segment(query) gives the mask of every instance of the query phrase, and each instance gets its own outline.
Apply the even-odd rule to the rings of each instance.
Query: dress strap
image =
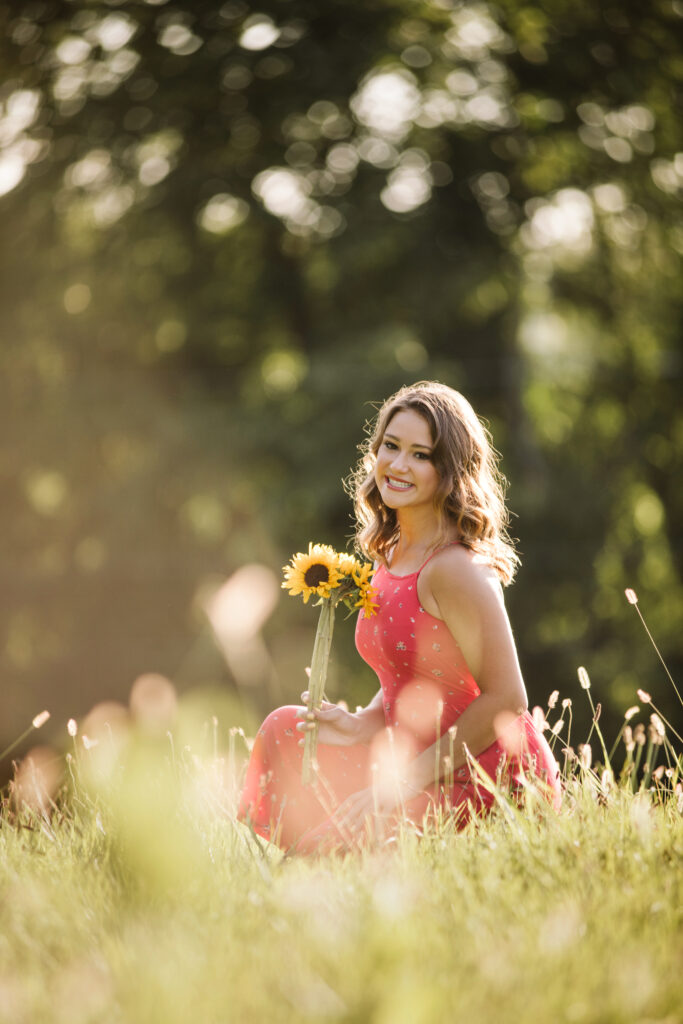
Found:
[[[425,560],[417,571],[418,575],[421,573],[424,568],[435,555],[444,550],[452,546],[458,545],[461,542],[456,540],[447,544],[443,545],[439,547],[430,554]]]

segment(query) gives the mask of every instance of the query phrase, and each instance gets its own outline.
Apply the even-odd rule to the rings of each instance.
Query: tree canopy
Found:
[[[352,526],[342,485],[373,407],[404,382],[435,377],[463,391],[488,421],[503,458],[524,566],[508,600],[532,701],[573,692],[576,666],[586,664],[605,703],[618,714],[643,686],[668,708],[668,684],[623,592],[633,586],[674,673],[681,668],[682,548],[681,278],[683,161],[679,0],[468,3],[450,0],[264,0],[256,7],[240,0],[18,0],[0,4],[0,211],[2,226],[1,468],[5,497],[0,514],[3,551],[2,668],[8,701],[3,729],[11,735],[40,704],[75,715],[103,697],[124,696],[137,673],[159,669],[183,685],[240,683],[203,633],[202,589],[252,562],[277,568],[311,538],[343,546]],[[282,602],[265,628],[270,679],[237,688],[253,707],[297,697],[313,631],[310,619]],[[339,689],[364,697],[369,680],[345,650],[338,651]]]

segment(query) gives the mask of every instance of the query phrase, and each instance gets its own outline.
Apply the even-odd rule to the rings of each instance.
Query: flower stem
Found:
[[[27,729],[3,750],[0,754],[0,762],[28,736],[34,731],[35,727],[31,724]]]
[[[664,659],[649,629],[637,603],[634,606],[644,628],[662,664],[670,682],[681,704],[683,704],[683,699]]]
[[[313,649],[309,686],[309,698],[307,706],[308,712],[319,709],[323,698],[334,626],[335,604],[332,598],[323,598]],[[318,724],[315,720],[313,729],[306,731],[303,756],[302,781],[304,785],[309,785],[313,780],[313,765],[315,761],[317,749]]]

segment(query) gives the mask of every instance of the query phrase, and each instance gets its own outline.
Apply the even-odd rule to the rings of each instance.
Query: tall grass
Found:
[[[499,792],[497,810],[457,832],[446,815],[417,834],[408,828],[390,841],[348,856],[290,860],[234,820],[234,805],[245,743],[235,728],[221,739],[219,724],[210,719],[195,745],[143,718],[130,732],[103,729],[99,737],[78,733],[73,722],[65,783],[54,798],[39,785],[48,761],[37,757],[4,795],[0,823],[0,1022],[10,1024],[223,1024],[227,1022],[326,1022],[416,1024],[567,1021],[591,1024],[679,1024],[683,1005],[681,856],[683,851],[681,764],[669,728],[649,700],[629,710],[610,750],[601,732],[587,673],[580,679],[591,701],[598,754],[594,759],[591,737],[573,747],[570,702],[553,693],[547,709],[534,715],[554,744],[563,768],[563,804],[557,814],[529,786],[521,807]]]

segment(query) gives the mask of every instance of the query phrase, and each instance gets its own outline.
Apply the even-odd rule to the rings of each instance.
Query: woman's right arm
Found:
[[[321,708],[310,713],[304,708],[298,714],[303,720],[296,726],[301,733],[313,727],[313,719],[318,720],[318,742],[330,745],[352,745],[358,743],[369,743],[376,733],[385,726],[382,692],[381,688],[367,706],[351,713],[344,706],[323,702]],[[305,704],[308,700],[308,692],[304,691],[302,698]]]

